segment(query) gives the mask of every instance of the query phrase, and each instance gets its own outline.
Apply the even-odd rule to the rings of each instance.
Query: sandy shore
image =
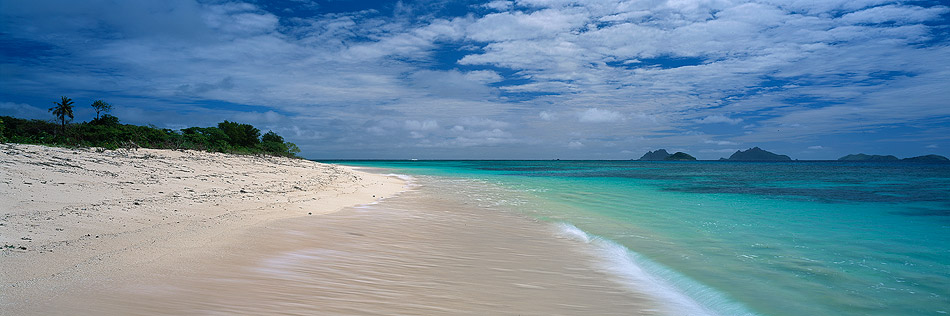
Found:
[[[197,263],[235,249],[234,238],[255,229],[265,228],[275,221],[320,215],[337,211],[344,207],[368,203],[397,194],[405,188],[405,182],[396,178],[356,171],[349,168],[296,159],[229,155],[214,153],[141,149],[133,151],[96,151],[92,149],[69,149],[17,144],[0,144],[0,262],[0,314],[20,315],[41,314],[48,308],[64,307],[60,298],[74,297],[83,291],[154,278],[153,272],[169,273],[198,269]]]
[[[585,243],[559,233],[555,226],[487,205],[472,202],[492,191],[476,184],[418,177],[413,188],[381,203],[348,208],[329,214],[277,220],[265,226],[253,227],[229,238],[229,243],[213,256],[194,256],[188,259],[188,269],[169,266],[119,278],[107,287],[97,286],[62,297],[41,311],[49,314],[92,315],[513,315],[671,315],[647,294],[629,290],[609,271],[598,269],[598,258]]]
[[[6,245],[0,254],[0,314],[9,315],[612,315],[669,315],[655,299],[620,282],[586,243],[560,234],[554,224],[536,221],[510,209],[496,207],[485,198],[498,195],[490,185],[437,177],[418,178],[410,191],[404,179],[302,160],[154,150],[100,152],[24,145],[0,145],[0,243]]]

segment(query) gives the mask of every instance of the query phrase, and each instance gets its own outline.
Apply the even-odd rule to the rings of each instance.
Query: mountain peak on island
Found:
[[[789,161],[792,159],[786,155],[779,155],[762,149],[758,147],[754,147],[744,151],[740,150],[733,154],[727,159],[723,160],[734,161]]]
[[[695,161],[696,158],[686,153],[682,152],[677,152],[673,154],[668,153],[665,149],[659,149],[655,151],[650,151],[646,153],[638,160],[641,161]]]
[[[664,159],[664,160],[669,161],[693,161],[697,160],[696,158],[686,153],[682,152],[677,152],[673,154]]]
[[[659,149],[655,151],[650,151],[646,153],[640,158],[637,160],[644,161],[662,161],[671,156],[665,149]]]

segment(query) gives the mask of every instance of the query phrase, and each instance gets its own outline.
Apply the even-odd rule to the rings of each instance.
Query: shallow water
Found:
[[[589,244],[612,279],[649,294],[680,314],[694,314],[698,310],[725,316],[750,313],[769,315],[929,315],[950,313],[950,174],[950,164],[804,162],[780,163],[746,163],[696,162],[692,163],[499,161],[373,162],[346,162],[346,164],[393,168],[396,172],[492,184],[499,192],[488,198],[469,193],[479,206],[492,206],[563,226],[562,232],[576,230],[575,235],[601,241]],[[643,289],[644,275],[662,285]]]

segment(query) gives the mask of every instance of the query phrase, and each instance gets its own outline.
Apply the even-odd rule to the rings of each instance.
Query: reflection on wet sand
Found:
[[[194,269],[166,274],[156,279],[87,296],[80,312],[119,314],[386,314],[556,315],[658,315],[656,304],[643,295],[632,293],[610,280],[608,275],[591,269],[593,260],[576,241],[556,238],[550,224],[537,222],[518,216],[470,205],[432,187],[423,187],[379,204],[348,209],[332,214],[284,220],[241,236],[242,244],[227,254],[193,263]]]

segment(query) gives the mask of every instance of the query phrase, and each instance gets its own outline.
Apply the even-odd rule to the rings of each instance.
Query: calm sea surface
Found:
[[[332,161],[346,165],[380,167],[419,178],[423,184],[449,180],[490,185],[491,192],[459,192],[470,196],[473,204],[501,206],[560,227],[561,231],[589,243],[601,255],[604,268],[633,288],[650,288],[659,299],[684,306],[683,314],[742,315],[942,315],[950,313],[950,164],[811,162],[761,163],[710,162],[548,161]]]

